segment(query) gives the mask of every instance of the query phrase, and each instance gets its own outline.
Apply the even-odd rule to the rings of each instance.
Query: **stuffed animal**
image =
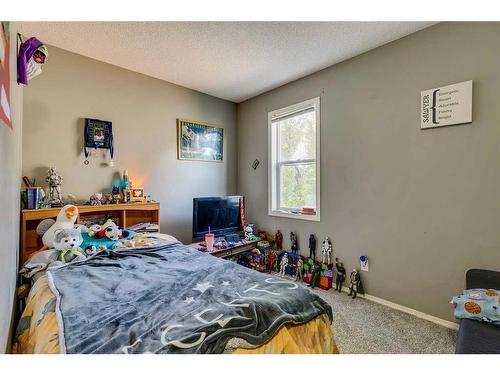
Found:
[[[60,252],[59,253],[58,260],[64,263],[68,263],[74,261],[82,260],[86,259],[86,258],[80,246],[83,242],[83,238],[79,229],[71,228],[69,229],[59,229],[55,231],[54,238],[53,247]]]
[[[108,194],[108,193],[103,195],[102,203],[105,204],[113,204],[113,198],[112,194]]]
[[[94,238],[102,238],[106,237],[111,240],[115,241],[128,237],[129,233],[128,231],[120,229],[111,219],[108,219],[103,225],[101,230],[97,232],[94,234]]]
[[[93,224],[95,225],[91,225],[88,230],[87,233],[89,236],[90,237],[94,237],[96,233],[100,232],[102,230],[102,226],[98,224]]]
[[[85,255],[87,256],[91,256],[95,255],[100,252],[103,251],[107,250],[107,247],[103,245],[97,247],[93,245],[92,246],[88,246],[84,251]]]
[[[96,206],[94,205],[101,205],[102,203],[103,196],[102,193],[94,193],[94,194],[90,196],[90,201],[89,199],[90,205]]]
[[[42,236],[42,242],[46,248],[52,248],[54,244],[54,240],[55,232],[60,229],[73,229],[76,221],[78,217],[78,208],[73,205],[65,205],[60,211],[55,221],[52,219],[47,219],[41,222],[37,228],[37,233]]]
[[[150,237],[149,238],[147,234],[138,234],[140,235],[136,235],[133,239],[126,240],[122,242],[117,243],[113,250],[120,250],[128,248],[136,248],[151,247],[157,244],[158,244],[158,239]]]

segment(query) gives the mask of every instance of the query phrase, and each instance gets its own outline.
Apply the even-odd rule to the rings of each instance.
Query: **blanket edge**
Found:
[[[49,269],[47,272],[47,277],[48,285],[52,292],[56,298],[56,303],[55,310],[56,318],[58,329],[58,338],[60,350],[61,355],[67,353],[65,341],[64,330],[64,324],[60,307],[61,300],[61,296],[59,292],[55,286],[53,278]]]

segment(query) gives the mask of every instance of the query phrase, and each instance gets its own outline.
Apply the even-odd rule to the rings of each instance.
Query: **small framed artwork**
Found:
[[[219,162],[223,162],[223,128],[192,120],[177,119],[177,136],[178,158],[180,160],[214,161]]]
[[[140,202],[144,201],[145,196],[144,195],[144,189],[142,188],[132,188],[131,195],[131,200],[134,202]]]

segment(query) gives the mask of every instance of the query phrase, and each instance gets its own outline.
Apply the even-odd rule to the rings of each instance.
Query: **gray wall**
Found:
[[[238,105],[238,192],[246,195],[248,219],[269,230],[281,229],[286,234],[285,246],[289,246],[288,233],[297,230],[302,253],[306,255],[308,234],[314,233],[321,239],[328,234],[335,242],[335,255],[344,261],[349,269],[360,265],[357,260],[360,254],[369,255],[370,271],[362,274],[367,293],[452,321],[451,297],[463,289],[465,271],[472,267],[500,270],[500,110],[498,90],[500,86],[500,23],[443,23],[404,38],[254,98]],[[267,216],[267,112],[321,95],[321,223]],[[426,89],[472,79],[474,83],[473,124],[420,131],[419,108],[420,92]],[[263,162],[255,172],[250,165],[256,157]]]
[[[19,236],[19,206],[20,194],[19,194],[21,166],[22,108],[22,88],[16,84],[16,34],[19,28],[18,23],[10,23],[10,95],[11,117],[13,126],[12,130],[0,121],[0,258],[0,351],[10,351],[10,331],[13,320],[17,267]]]
[[[161,230],[171,234],[186,242],[191,239],[192,210],[192,197],[232,194],[236,191],[236,104],[123,69],[53,47],[49,47],[49,59],[42,73],[25,89],[24,106],[23,159],[23,175],[35,177],[43,184],[47,166],[55,165],[63,177],[63,196],[73,192],[78,198],[87,200],[92,193],[111,190],[114,175],[127,169],[135,187],[143,186],[146,192],[161,202]],[[176,154],[176,118],[188,118],[222,126],[224,130],[224,163],[187,161],[178,161]],[[101,153],[91,159],[88,166],[84,165],[83,142],[83,119],[87,117],[113,121],[115,152],[115,167],[100,166],[103,160]]]

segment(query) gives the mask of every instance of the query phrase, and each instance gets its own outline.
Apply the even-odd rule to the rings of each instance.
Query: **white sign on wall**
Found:
[[[472,123],[472,81],[466,81],[460,83],[432,89],[421,92],[421,129],[468,123]]]

